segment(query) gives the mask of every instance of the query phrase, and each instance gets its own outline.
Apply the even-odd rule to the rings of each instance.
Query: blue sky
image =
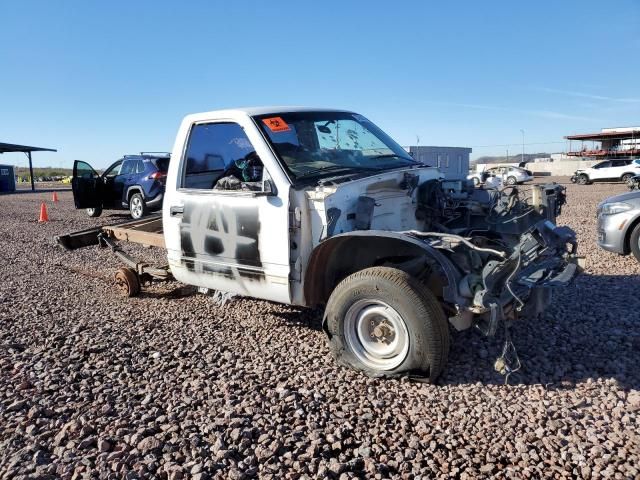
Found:
[[[97,167],[106,166],[121,155],[146,150],[170,150],[181,118],[189,113],[236,106],[285,104],[345,108],[363,113],[401,143],[431,145],[473,146],[474,155],[520,153],[523,128],[526,143],[561,142],[564,135],[598,130],[602,127],[640,125],[640,61],[640,0],[596,1],[477,2],[299,1],[102,1],[1,1],[0,7],[0,141],[54,147],[59,152],[34,154],[35,165],[70,166],[73,159],[83,159]],[[526,145],[526,151],[563,151],[564,144]],[[0,162],[25,165],[24,155],[4,154]]]

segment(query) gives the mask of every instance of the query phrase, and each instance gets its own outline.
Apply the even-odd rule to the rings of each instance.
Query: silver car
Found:
[[[597,225],[598,245],[603,249],[623,255],[633,254],[640,263],[640,190],[609,197],[598,205],[597,214]]]

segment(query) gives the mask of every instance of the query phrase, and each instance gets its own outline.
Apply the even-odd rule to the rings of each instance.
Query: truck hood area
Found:
[[[466,180],[444,180],[438,170],[433,168],[414,168],[393,171],[341,183],[328,182],[305,190],[311,220],[314,246],[335,237],[366,236],[358,248],[365,248],[376,237],[393,237],[418,242],[436,260],[429,267],[443,277],[447,277],[444,300],[452,306],[452,316],[464,317],[462,323],[484,324],[483,330],[492,334],[500,320],[525,315],[533,316],[541,312],[550,301],[549,288],[567,285],[579,272],[575,233],[567,227],[557,227],[554,222],[566,200],[564,187],[556,184],[500,187],[496,189],[475,188]],[[423,264],[411,273],[421,279]]]

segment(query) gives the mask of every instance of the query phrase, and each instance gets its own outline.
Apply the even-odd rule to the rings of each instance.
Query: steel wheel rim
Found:
[[[344,323],[345,340],[356,357],[367,367],[376,370],[393,370],[402,364],[408,355],[410,342],[408,330],[404,321],[398,312],[387,304],[379,300],[364,299],[356,302],[349,308],[345,316]]]
[[[142,200],[138,197],[134,197],[132,200],[132,211],[134,215],[134,216],[138,217],[142,215]]]

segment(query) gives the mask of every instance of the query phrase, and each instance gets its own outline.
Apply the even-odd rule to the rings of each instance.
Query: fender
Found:
[[[454,305],[464,306],[469,304],[469,300],[459,295],[458,286],[462,277],[459,271],[449,259],[426,241],[407,233],[377,230],[358,230],[332,236],[315,247],[310,256],[305,275],[304,290],[306,305],[313,306],[325,303],[336,285],[345,277],[359,270],[373,266],[386,258],[403,257],[427,257],[437,265],[446,278],[448,284],[443,287],[442,295],[445,301]]]
[[[143,199],[145,199],[145,194],[142,188],[138,185],[132,185],[127,188],[125,197],[127,202],[123,201],[122,206],[126,208],[128,208],[129,204],[129,200],[132,192],[139,193],[142,195]]]

